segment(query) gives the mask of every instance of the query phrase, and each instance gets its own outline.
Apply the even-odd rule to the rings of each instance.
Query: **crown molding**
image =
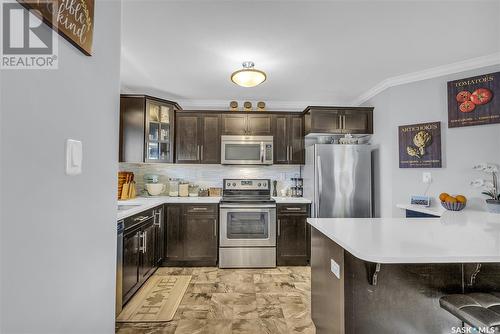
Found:
[[[358,106],[389,88],[396,86],[410,83],[434,78],[467,71],[489,66],[500,64],[500,52],[492,54],[462,61],[448,64],[427,69],[398,76],[391,77],[382,81],[364,93],[362,94],[351,103],[354,106]]]

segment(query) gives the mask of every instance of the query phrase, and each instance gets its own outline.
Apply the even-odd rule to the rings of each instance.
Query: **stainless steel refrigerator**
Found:
[[[346,145],[324,144],[314,144],[306,148],[306,163],[303,171],[304,185],[304,197],[312,200],[312,217],[321,218],[357,218],[372,217],[372,145]]]

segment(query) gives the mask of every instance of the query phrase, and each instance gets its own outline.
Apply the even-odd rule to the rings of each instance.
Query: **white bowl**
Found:
[[[166,188],[165,184],[157,183],[148,183],[144,186],[146,186],[146,189],[149,195],[154,196],[160,195],[162,193],[166,190]]]

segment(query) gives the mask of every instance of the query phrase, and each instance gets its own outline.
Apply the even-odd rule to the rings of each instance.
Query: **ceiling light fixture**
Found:
[[[243,69],[233,72],[231,76],[231,81],[236,84],[243,87],[254,87],[264,82],[267,78],[266,73],[260,70],[254,68],[255,64],[251,61],[247,61],[242,63]]]

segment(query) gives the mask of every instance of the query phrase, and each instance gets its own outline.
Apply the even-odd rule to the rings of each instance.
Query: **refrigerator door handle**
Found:
[[[318,184],[318,194],[316,203],[316,217],[320,218],[320,205],[322,193],[322,171],[321,162],[321,158],[318,154],[317,159],[317,164]]]

